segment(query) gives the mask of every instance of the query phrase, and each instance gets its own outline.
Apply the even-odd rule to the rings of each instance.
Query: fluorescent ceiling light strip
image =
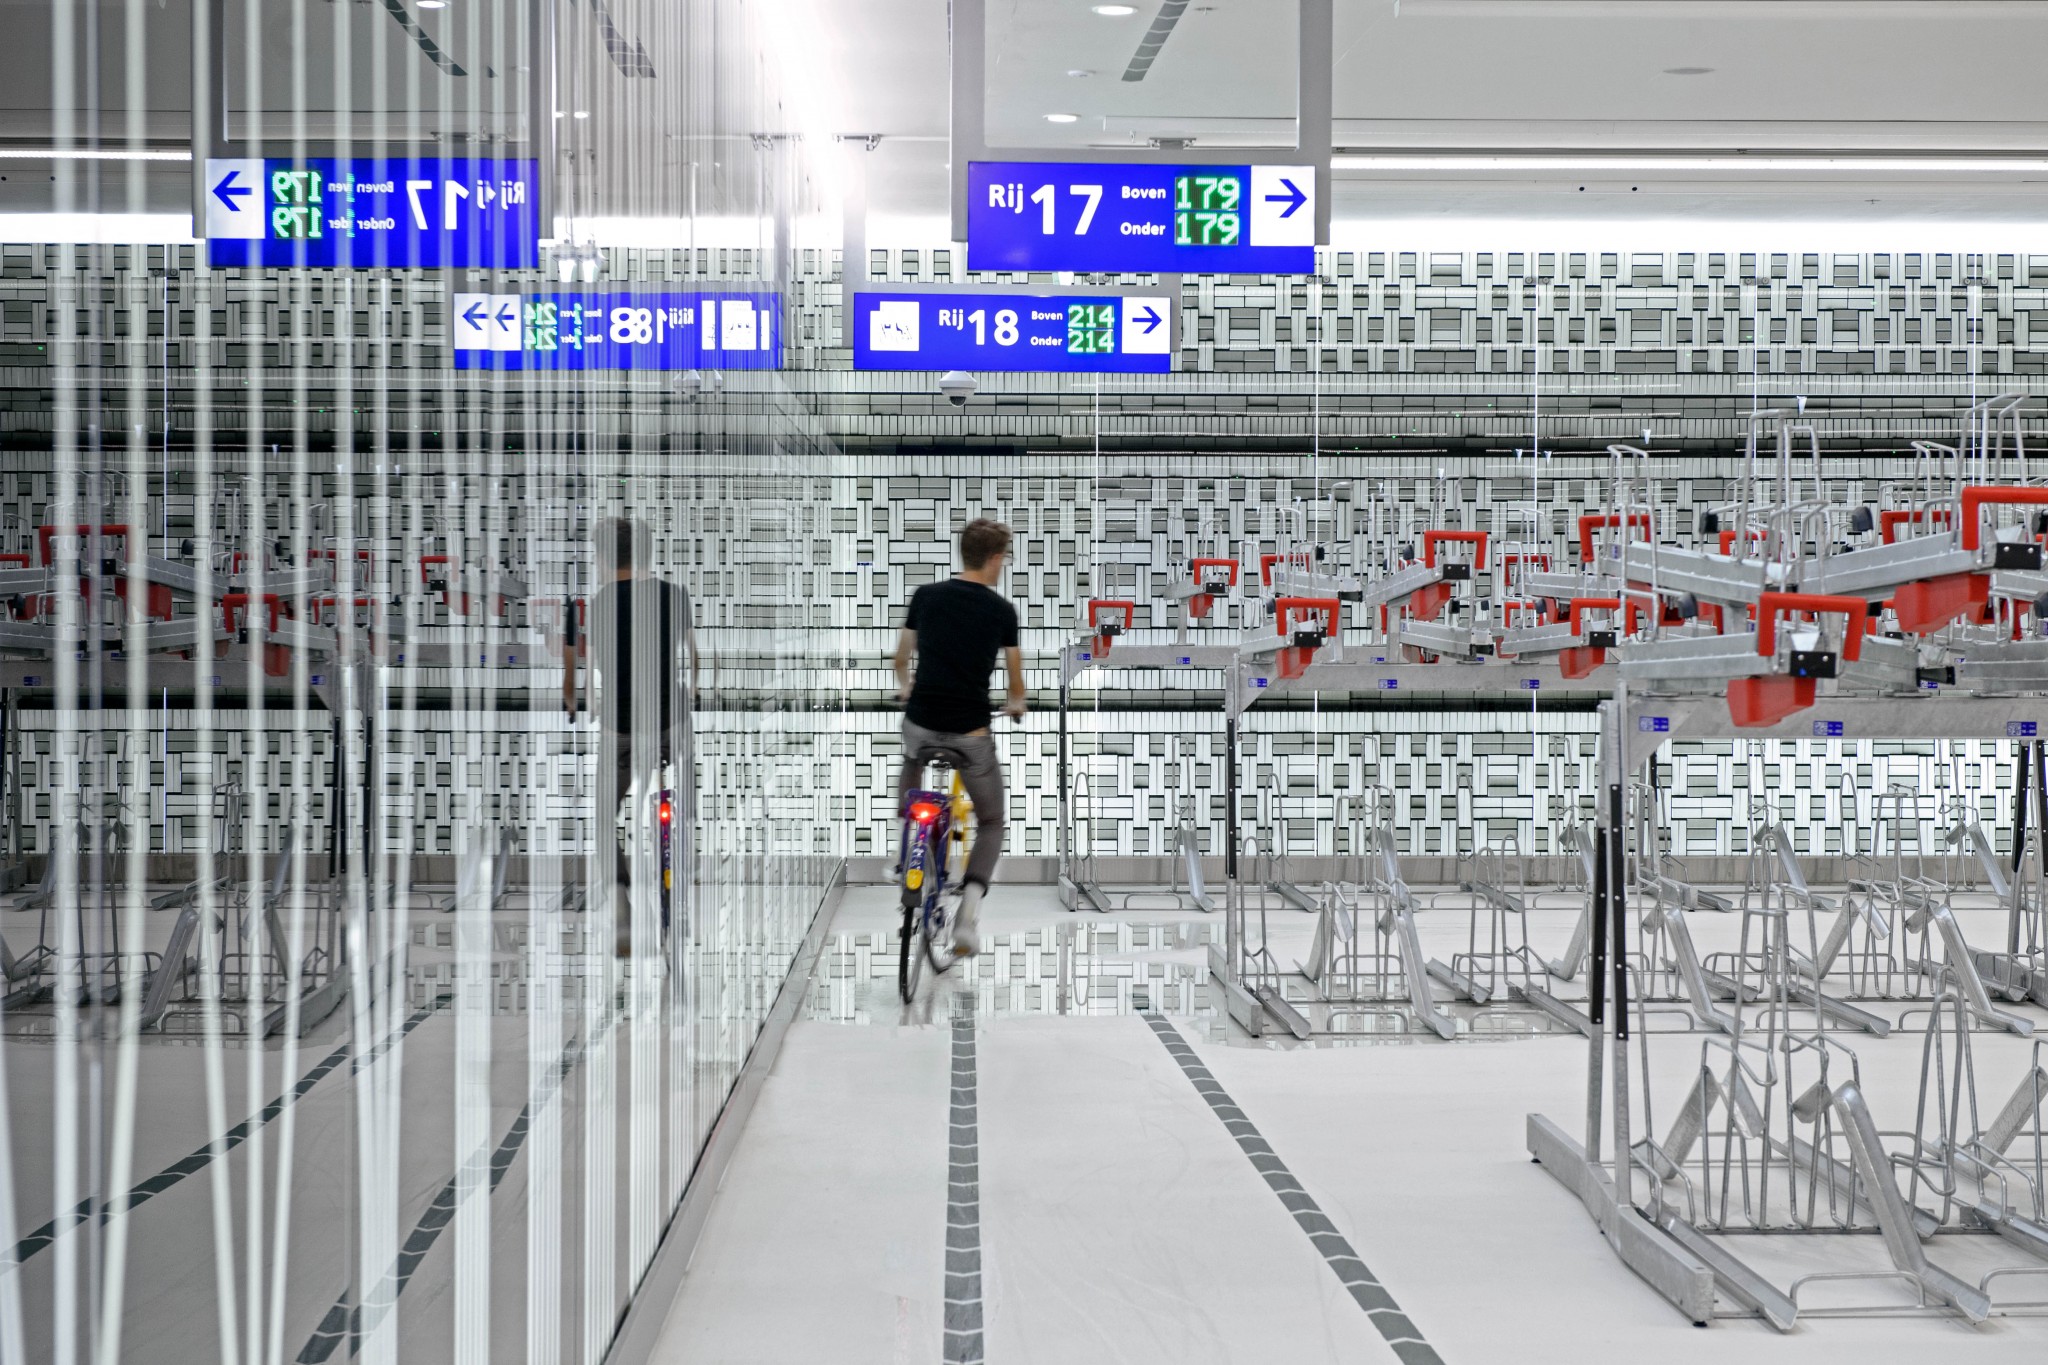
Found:
[[[1833,172],[1975,172],[2048,173],[2048,158],[1975,156],[1814,156],[1810,155],[1598,156],[1459,154],[1346,154],[1332,157],[1332,170],[1391,171],[1576,171],[1734,171]]]
[[[190,163],[192,157],[189,150],[153,149],[112,149],[25,147],[0,146],[0,160],[158,161]]]
[[[1955,218],[1854,218],[1835,214],[1771,219],[1703,216],[1682,218],[1600,218],[1592,216],[1529,217],[1521,215],[1347,216],[1340,209],[1332,219],[1330,249],[1343,251],[1492,252],[1543,251],[1634,251],[1651,253],[1737,251],[1813,251],[1891,253],[1929,251],[2048,253],[2048,225],[2037,221],[1991,219],[1979,216]]]
[[[179,214],[100,214],[0,213],[0,242],[31,244],[116,244],[181,245],[194,243],[190,212]]]

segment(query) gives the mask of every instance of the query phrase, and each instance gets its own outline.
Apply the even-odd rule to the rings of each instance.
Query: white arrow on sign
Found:
[[[205,164],[206,206],[204,226],[207,238],[261,240],[268,236],[268,187],[265,181],[263,160],[259,158],[208,158]]]
[[[1121,354],[1171,354],[1174,348],[1171,302],[1166,296],[1134,296],[1124,298],[1121,302],[1119,337]]]
[[[1250,207],[1248,244],[1255,247],[1314,246],[1316,213],[1314,168],[1310,166],[1252,166],[1251,173]]]
[[[519,352],[522,348],[520,322],[521,296],[514,294],[454,293],[451,301],[453,348],[457,350]]]

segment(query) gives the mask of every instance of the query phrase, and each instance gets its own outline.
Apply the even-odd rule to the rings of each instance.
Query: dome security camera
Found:
[[[677,376],[672,382],[673,390],[686,401],[692,401],[705,394],[718,395],[725,386],[723,374],[716,370],[705,371],[693,369]]]
[[[969,398],[976,392],[978,385],[974,377],[964,371],[954,370],[946,373],[939,379],[937,387],[940,393],[955,407],[964,407]]]

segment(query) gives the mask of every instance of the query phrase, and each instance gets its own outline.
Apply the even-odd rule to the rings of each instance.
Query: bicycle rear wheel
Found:
[[[903,920],[900,935],[899,970],[899,991],[902,1002],[907,1005],[913,1002],[926,953],[921,944],[922,935],[919,926],[922,916],[921,907],[906,907],[903,911]]]
[[[958,959],[952,948],[951,924],[945,914],[939,894],[935,892],[921,909],[919,916],[920,936],[923,953],[935,975],[943,974],[955,965]]]

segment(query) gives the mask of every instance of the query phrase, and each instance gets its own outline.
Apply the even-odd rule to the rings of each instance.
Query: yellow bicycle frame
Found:
[[[950,847],[947,871],[948,883],[957,890],[960,886],[971,844],[968,819],[972,806],[966,796],[961,775],[956,771],[952,776],[950,795],[951,812],[949,838]]]

